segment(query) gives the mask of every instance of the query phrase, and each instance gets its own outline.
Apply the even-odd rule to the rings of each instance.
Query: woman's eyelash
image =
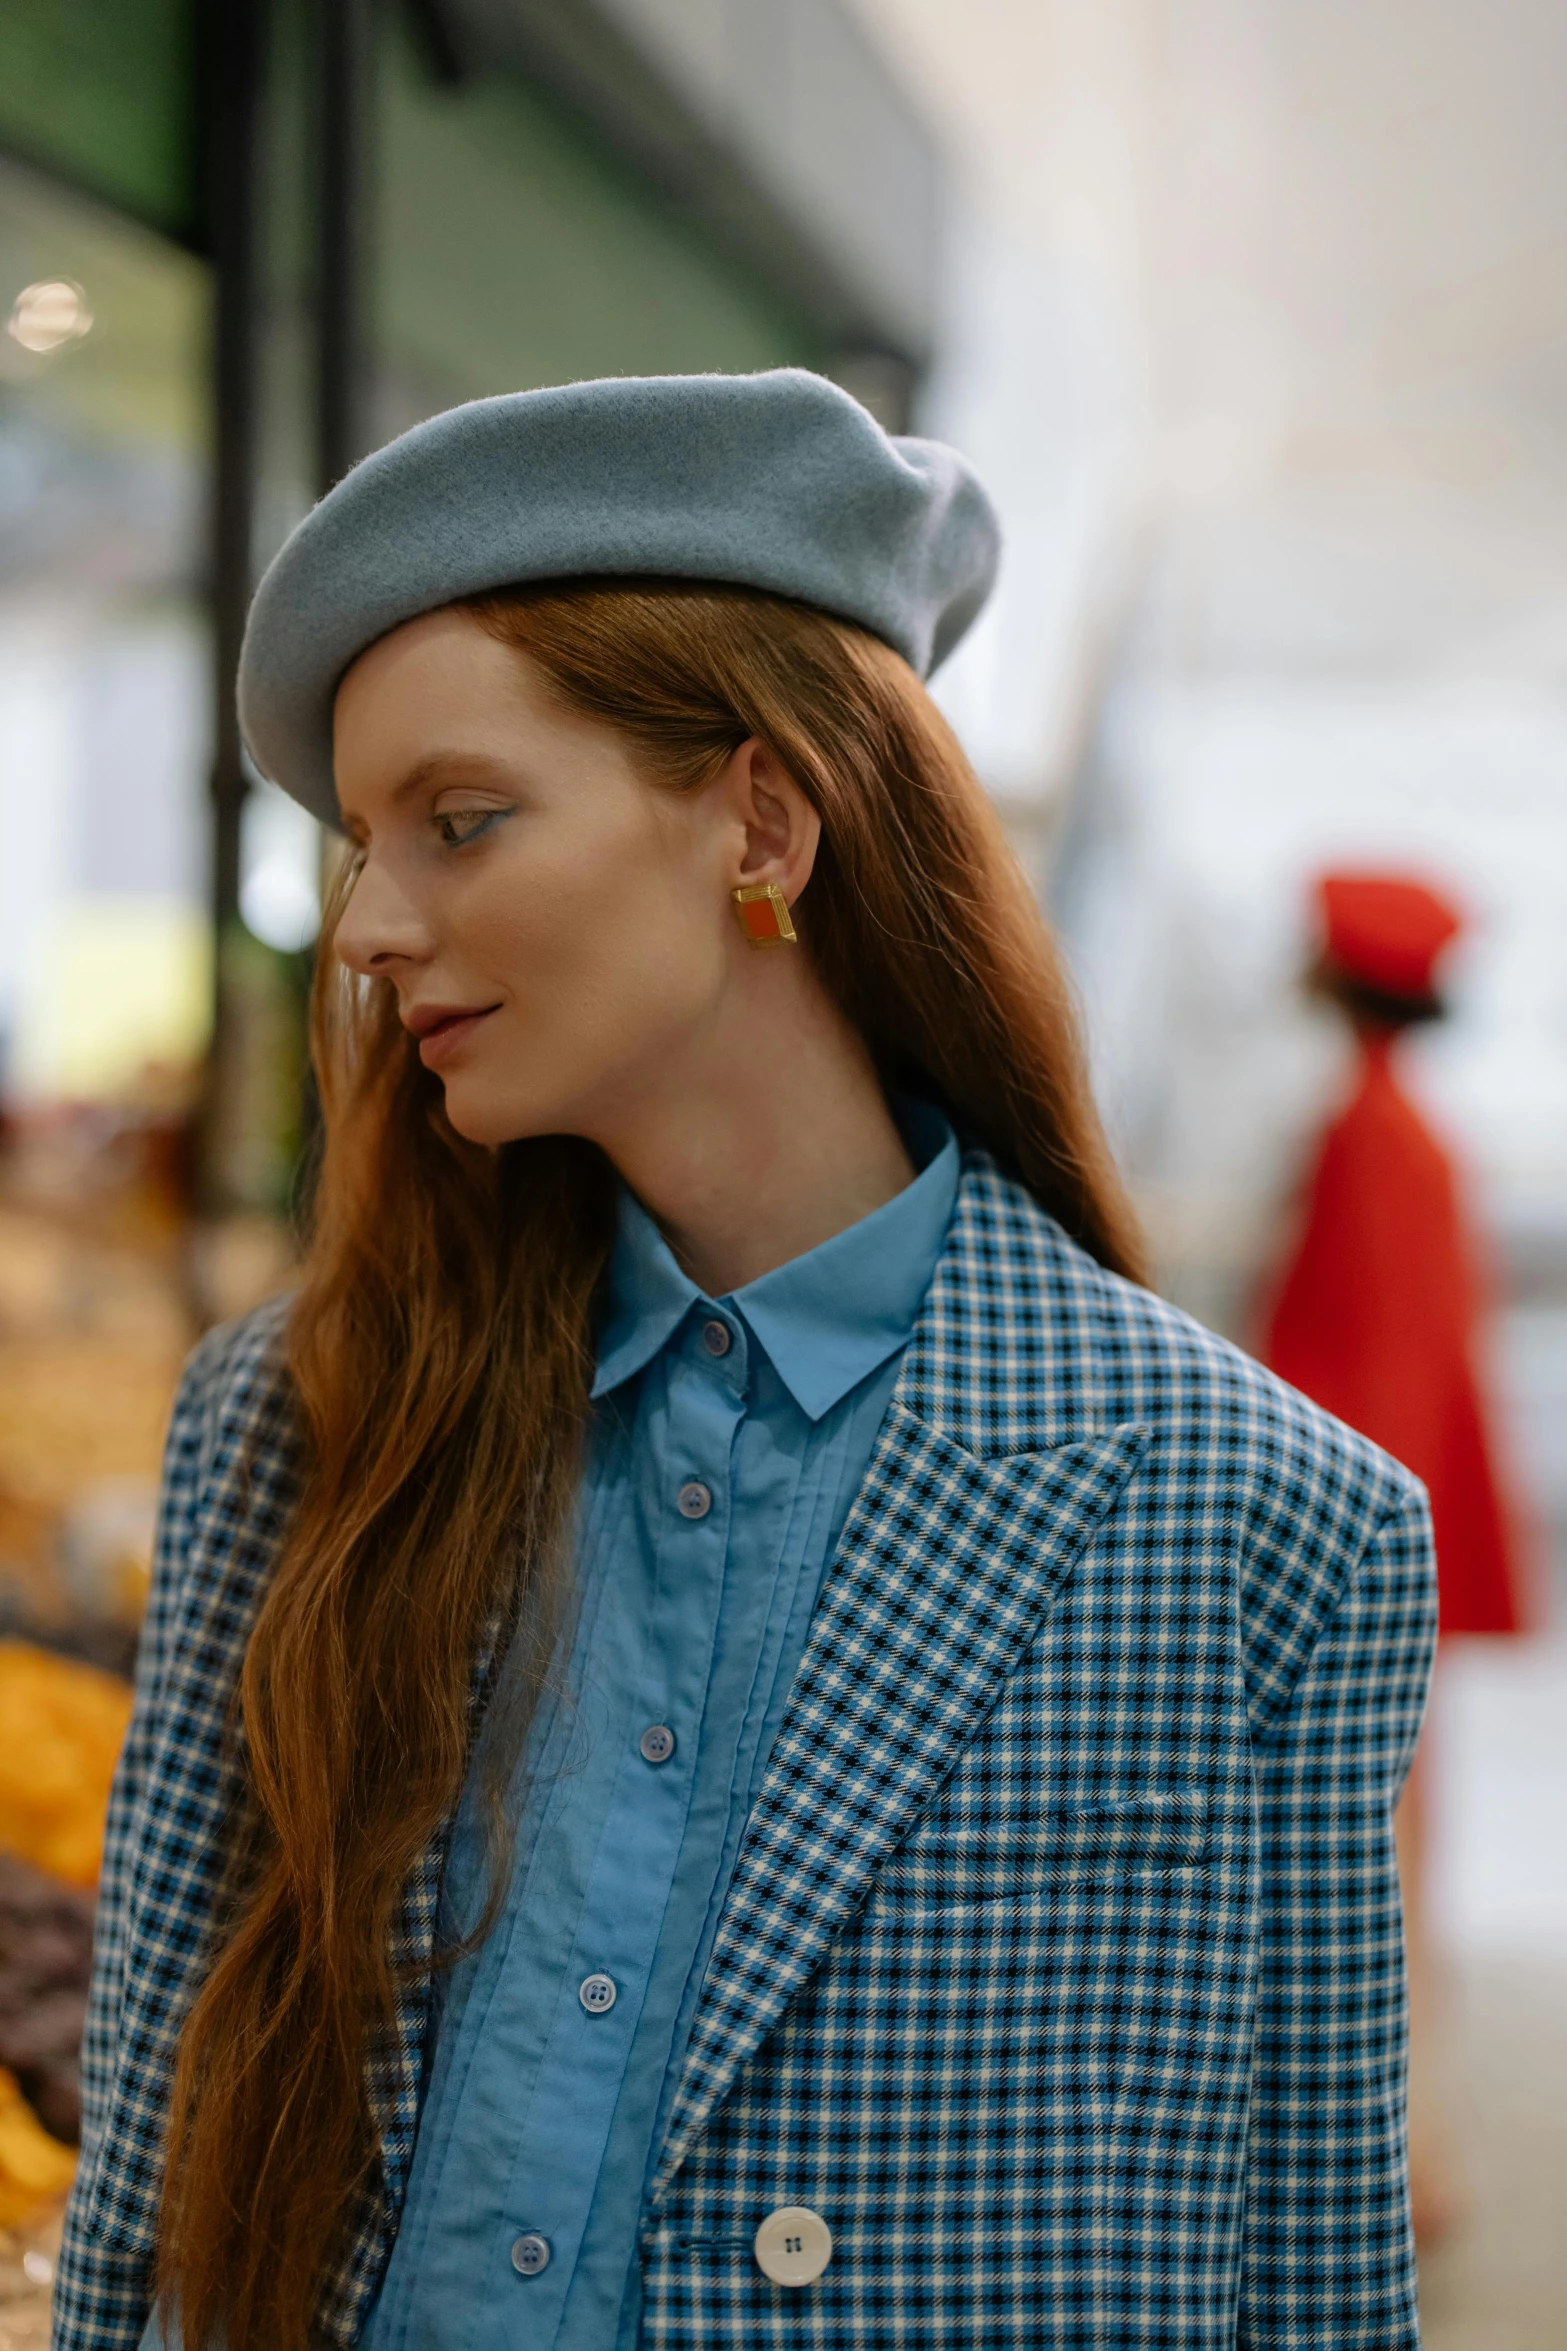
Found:
[[[464,846],[478,839],[496,822],[510,812],[505,808],[494,808],[439,813],[434,820],[443,844],[449,846]]]

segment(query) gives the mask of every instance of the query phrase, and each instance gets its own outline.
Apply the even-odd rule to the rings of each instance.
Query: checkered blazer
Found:
[[[1183,1316],[1092,1263],[983,1155],[969,1157],[950,1234],[829,1578],[736,1869],[643,2213],[644,2345],[994,2351],[1002,2343],[1178,2351],[1404,2351],[1418,2342],[1403,2168],[1404,1981],[1390,1814],[1417,1732],[1434,1634],[1433,1562],[1423,1493],[1396,1465]],[[55,2351],[130,2351],[144,2323],[158,2206],[161,2132],[179,2025],[202,1971],[233,1786],[222,1734],[240,1657],[292,1504],[294,1461],[276,1306],[203,1343],[186,1374],[171,1427],[158,1561],[134,1717],[112,1798],[85,2069],[85,2146],[58,2272]],[[424,2007],[411,1990],[396,2043],[371,2058],[383,2161],[320,2306],[322,2342],[355,2343],[394,2234],[418,2117]],[[832,2263],[811,2287],[772,2285],[750,2254],[757,2222],[783,2204],[813,2206],[833,2231]],[[440,1877],[437,1850],[410,1884],[398,1936],[406,1955],[429,1952]]]

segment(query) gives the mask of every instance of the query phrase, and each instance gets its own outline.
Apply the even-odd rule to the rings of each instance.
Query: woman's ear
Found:
[[[768,746],[754,736],[737,747],[717,781],[727,803],[735,862],[730,887],[772,883],[791,906],[811,878],[820,839],[821,819],[815,807]]]

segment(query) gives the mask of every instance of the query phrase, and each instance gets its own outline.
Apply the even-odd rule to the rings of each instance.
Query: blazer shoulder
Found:
[[[185,1362],[176,1396],[170,1430],[197,1437],[199,1450],[209,1467],[220,1448],[253,1431],[258,1421],[277,1409],[288,1388],[285,1354],[287,1327],[294,1296],[285,1292],[237,1319],[214,1327],[200,1339]]]
[[[192,1545],[203,1529],[219,1536],[219,1551],[251,1514],[257,1495],[281,1494],[293,1474],[295,1422],[284,1347],[292,1296],[285,1295],[205,1334],[187,1358],[176,1392],[164,1455],[159,1541],[154,1563],[153,1632],[187,1580]]]
[[[1233,1533],[1219,1550],[1233,1560],[1249,1702],[1255,1729],[1264,1734],[1283,1713],[1308,1659],[1353,1581],[1378,1576],[1381,1559],[1406,1592],[1407,1638],[1424,1638],[1419,1594],[1435,1580],[1426,1491],[1414,1476],[1382,1450],[1186,1313],[1098,1266],[1077,1277],[1093,1299],[1089,1348],[1098,1358],[1098,1385],[1116,1417],[1146,1425],[1164,1507]]]
[[[1222,1461],[1243,1493],[1259,1499],[1276,1484],[1303,1493],[1318,1481],[1351,1488],[1386,1510],[1418,1490],[1408,1474],[1379,1449],[1287,1385],[1235,1345],[1156,1294],[1100,1265],[1031,1197],[979,1154],[968,1164],[934,1298],[933,1343],[921,1355],[926,1393],[935,1411],[970,1424],[952,1431],[984,1453],[1033,1449],[1080,1440],[1129,1421],[1143,1427],[1161,1452],[1203,1457],[1210,1472]]]
[[[1232,1461],[1239,1495],[1262,1510],[1277,1496],[1298,1508],[1340,1491],[1376,1521],[1422,1496],[1420,1482],[1381,1448],[1287,1383],[1239,1347],[1170,1302],[1096,1265],[1084,1283],[1095,1295],[1086,1342],[1107,1401],[1113,1397],[1127,1418],[1146,1421],[1157,1441]]]
[[[1253,1697],[1260,1716],[1282,1703],[1304,1657],[1384,1525],[1402,1519],[1412,1543],[1429,1547],[1423,1490],[1402,1466],[1179,1308],[1096,1263],[1034,1200],[982,1159],[967,1169],[920,1370],[925,1414],[982,1455],[1042,1450],[1137,1426],[1148,1441],[1140,1474],[1157,1525],[1176,1527],[1232,1582]]]

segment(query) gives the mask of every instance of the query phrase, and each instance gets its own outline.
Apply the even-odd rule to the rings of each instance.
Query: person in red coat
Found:
[[[1437,967],[1462,928],[1458,911],[1415,879],[1334,871],[1316,885],[1322,944],[1310,983],[1349,1017],[1359,1046],[1353,1089],[1322,1137],[1308,1183],[1296,1247],[1273,1297],[1264,1350],[1269,1367],[1411,1468],[1429,1489],[1436,1540],[1442,1634],[1515,1633],[1522,1625],[1517,1537],[1499,1477],[1476,1355],[1487,1301],[1453,1163],[1398,1079],[1398,1045],[1405,1030],[1443,1015]],[[1410,2166],[1416,2233],[1430,2240],[1449,2226],[1457,2206],[1432,2062],[1432,1970],[1423,1896],[1424,1774],[1417,1764],[1397,1820],[1409,1953],[1411,2024]]]

